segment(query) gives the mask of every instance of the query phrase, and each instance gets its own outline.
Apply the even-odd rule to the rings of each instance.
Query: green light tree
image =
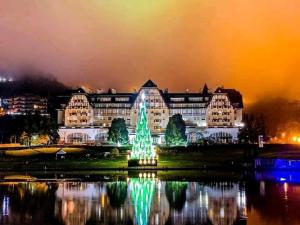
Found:
[[[139,112],[138,117],[136,129],[136,135],[133,141],[133,145],[132,150],[130,157],[130,159],[136,160],[140,160],[145,159],[150,160],[155,158],[155,152],[152,145],[152,139],[149,127],[148,128],[147,110],[145,100],[144,101],[145,97],[146,96],[142,95],[142,101],[140,104]]]
[[[150,215],[152,202],[155,191],[155,180],[150,178],[131,178],[130,181],[130,197],[133,207],[134,205],[135,217],[135,224],[140,225],[147,225],[148,223],[149,217]]]

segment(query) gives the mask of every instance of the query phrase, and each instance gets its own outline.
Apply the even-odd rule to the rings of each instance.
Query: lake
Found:
[[[244,224],[257,225],[261,224],[292,225],[300,224],[300,186],[297,172],[271,172],[251,174],[240,176],[235,176],[231,174],[220,177],[207,175],[205,179],[197,175],[196,170],[193,177],[177,176],[161,176],[152,172],[137,173],[133,175],[111,176],[105,175],[91,179],[89,175],[84,178],[68,178],[55,175],[56,179],[41,177],[37,179],[33,178],[29,181],[20,181],[20,177],[7,178],[0,183],[0,224],[9,225],[45,224],[86,225],[100,224],[145,225],[180,225],[205,224],[235,225]]]

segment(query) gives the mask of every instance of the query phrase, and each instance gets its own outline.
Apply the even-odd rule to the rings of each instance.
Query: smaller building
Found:
[[[27,95],[23,95],[5,98],[2,99],[2,106],[5,112],[5,114],[12,115],[24,115],[33,114],[34,112],[38,112],[42,115],[48,115],[48,102],[47,98],[45,98],[35,95],[29,94],[25,94]]]

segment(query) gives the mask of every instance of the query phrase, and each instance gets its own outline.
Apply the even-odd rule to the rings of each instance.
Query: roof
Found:
[[[149,88],[153,87],[157,88],[158,87],[153,81],[149,79],[142,87],[142,88],[146,88],[144,87]]]
[[[228,96],[232,104],[237,104],[235,105],[239,108],[243,108],[243,101],[242,96],[239,91],[238,91],[234,89],[226,89],[222,87],[220,87],[216,89],[215,93],[226,93]]]
[[[120,93],[112,94],[106,93],[102,93],[100,94],[91,94],[88,96],[89,102],[97,108],[101,108],[102,107],[98,105],[101,104],[102,103],[103,105],[109,103],[125,103],[130,104],[130,108],[133,105],[138,94],[136,93]],[[128,100],[124,101],[120,101],[116,100],[119,98],[128,98]],[[110,101],[101,101],[101,98],[110,98]],[[106,108],[108,106],[102,106]],[[96,103],[97,105],[95,105]]]
[[[62,149],[60,149],[57,153],[56,151],[56,155],[65,155],[67,153]]]
[[[202,93],[203,94],[208,94],[209,92],[209,90],[207,85],[206,82],[203,88]]]
[[[202,91],[198,92],[186,92],[170,93],[167,91],[163,91],[160,89],[158,89],[165,103],[169,106],[169,104],[194,103],[209,103],[213,94],[222,93],[226,93],[234,107],[239,108],[243,108],[243,104],[242,95],[237,90],[233,89],[226,89],[222,87],[217,88],[214,93],[209,92],[207,85],[205,84]],[[107,107],[106,104],[109,103],[117,103],[110,106],[112,108],[119,108],[118,103],[124,103],[127,105],[124,107],[132,107],[139,93],[134,92],[132,93],[120,93],[109,90],[108,92],[98,93],[86,93],[82,87],[73,91],[72,93],[75,94],[77,93],[86,95],[89,101],[92,106],[98,108]],[[64,105],[68,103],[68,101],[72,95],[71,93],[64,95],[56,97],[56,108],[60,108]],[[148,80],[142,87],[147,88],[153,87],[157,88],[157,86],[152,80]],[[183,101],[172,101],[172,98],[183,98]],[[109,101],[101,101],[101,98],[106,98],[104,97],[110,98]],[[121,101],[116,98],[123,98],[122,97],[129,98],[124,101]]]
[[[88,93],[81,87],[78,88],[73,91],[73,93]]]
[[[211,94],[193,93],[185,93],[187,92],[181,93],[166,93],[166,92],[162,94],[162,95],[165,100],[166,103],[169,104],[174,104],[179,103],[177,104],[186,103],[208,103],[210,100]],[[172,101],[172,98],[183,98],[183,101]],[[196,99],[194,98],[198,98],[198,100],[194,100]],[[207,98],[208,96],[208,100]],[[192,99],[193,97],[194,99]]]

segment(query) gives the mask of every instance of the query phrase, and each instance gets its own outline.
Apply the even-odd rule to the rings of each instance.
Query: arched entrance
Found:
[[[107,141],[107,138],[108,134],[106,133],[100,133],[96,134],[95,138],[95,142],[96,144],[100,144]]]
[[[86,143],[90,141],[90,136],[88,134],[84,133],[72,133],[68,135],[66,141],[67,143],[80,144],[78,143],[82,144],[80,143]]]
[[[215,143],[231,143],[233,142],[233,138],[231,134],[230,133],[222,132],[216,132],[218,133],[214,133],[209,136],[209,140],[214,142]]]

